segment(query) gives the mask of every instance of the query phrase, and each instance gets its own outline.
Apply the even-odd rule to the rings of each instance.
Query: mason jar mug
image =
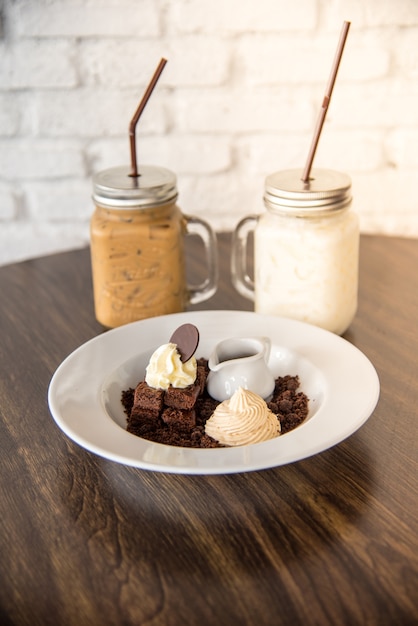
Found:
[[[349,326],[357,310],[359,248],[359,225],[357,216],[351,208],[351,180],[347,175],[331,170],[312,170],[310,180],[306,183],[301,180],[299,170],[287,170],[274,173],[266,179],[264,199],[266,211],[259,215],[250,215],[241,220],[234,231],[232,247],[231,268],[233,284],[239,293],[255,302],[255,312],[292,318],[316,325],[341,335]],[[248,242],[251,232],[254,237],[254,269],[252,274],[248,266]]]

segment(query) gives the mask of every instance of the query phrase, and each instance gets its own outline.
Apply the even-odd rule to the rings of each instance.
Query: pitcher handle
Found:
[[[233,233],[232,240],[231,265],[231,272],[232,282],[236,290],[243,296],[253,301],[255,300],[255,285],[254,280],[250,275],[248,269],[248,258],[247,254],[249,234],[253,231],[258,220],[258,215],[249,215],[241,220],[236,227]]]
[[[190,304],[197,304],[208,299],[214,295],[217,289],[218,280],[217,242],[215,233],[207,222],[195,216],[184,215],[186,227],[186,235],[194,235],[200,237],[203,243],[207,270],[207,277],[199,284],[187,284],[188,294],[188,300]]]

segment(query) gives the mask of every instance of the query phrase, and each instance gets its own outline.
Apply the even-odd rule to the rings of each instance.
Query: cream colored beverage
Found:
[[[94,179],[94,199],[96,208],[91,220],[91,256],[95,312],[97,320],[107,327],[114,327],[145,318],[184,311],[188,303],[200,302],[211,296],[216,289],[217,271],[215,250],[216,246],[214,233],[208,224],[198,218],[183,215],[176,203],[177,195],[175,175],[167,169],[151,166],[142,166],[137,177],[131,177],[127,168],[114,168],[98,173]],[[209,274],[201,285],[191,287],[186,283],[184,249],[184,237],[190,233],[198,234],[203,240]]]
[[[266,179],[265,205],[268,211],[258,216],[248,216],[241,221],[234,234],[232,262],[232,272],[235,286],[240,293],[254,300],[256,312],[287,317],[311,323],[341,335],[348,328],[357,310],[359,244],[359,228],[357,215],[351,209],[351,182],[348,176],[329,170],[313,170],[309,181],[305,184],[300,178],[300,172],[295,169],[274,174]],[[245,263],[248,234],[254,229],[254,279],[250,278]]]

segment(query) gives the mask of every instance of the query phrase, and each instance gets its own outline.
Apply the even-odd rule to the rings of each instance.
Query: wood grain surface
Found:
[[[221,476],[187,476],[148,472],[110,462],[82,449],[66,437],[54,423],[47,406],[47,387],[55,369],[73,349],[104,330],[94,319],[88,250],[69,252],[0,268],[1,385],[0,389],[0,625],[81,626],[195,626],[334,625],[401,626],[418,625],[418,386],[417,382],[418,240],[362,236],[359,312],[345,336],[373,361],[381,381],[381,396],[374,414],[359,431],[337,446],[314,457],[287,466],[251,473]],[[220,286],[215,297],[195,309],[252,309],[252,304],[234,292],[229,279],[229,235],[219,236]],[[192,241],[189,255],[190,275],[198,277],[203,270],[199,248]]]

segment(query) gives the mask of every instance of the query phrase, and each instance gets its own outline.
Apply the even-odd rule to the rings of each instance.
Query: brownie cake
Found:
[[[130,388],[122,392],[122,402],[127,418],[127,430],[131,433],[154,442],[175,446],[201,448],[224,447],[205,433],[205,423],[211,416],[219,402],[210,397],[206,389],[206,381],[209,370],[207,360],[201,357],[197,362],[197,375],[195,383],[182,389],[171,387],[165,390],[152,388],[144,381],[139,382],[135,389]],[[300,379],[296,376],[284,376],[276,379],[273,395],[267,405],[280,421],[282,435],[296,427],[304,421],[308,414],[308,397],[303,393],[298,391]]]

